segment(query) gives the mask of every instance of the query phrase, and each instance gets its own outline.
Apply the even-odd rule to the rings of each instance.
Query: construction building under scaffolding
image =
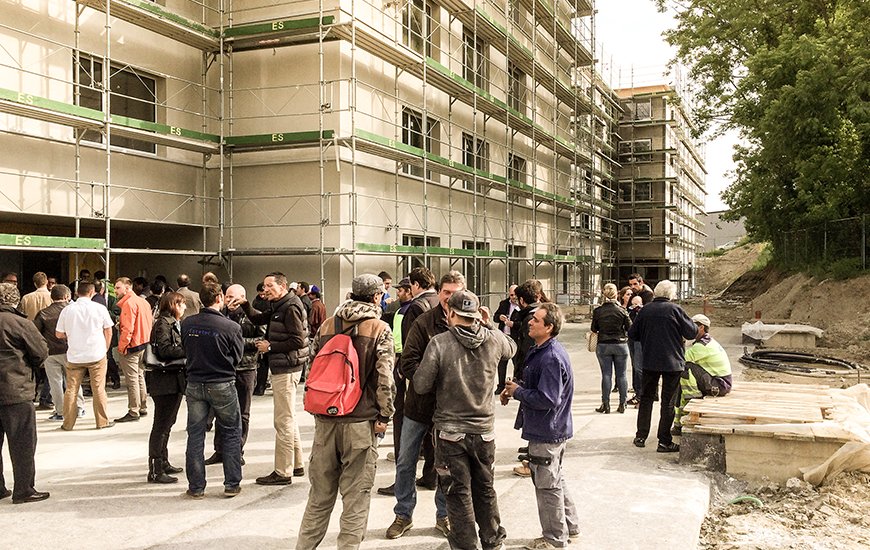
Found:
[[[466,273],[470,288],[493,299],[503,296],[507,284],[535,276],[562,303],[586,303],[604,281],[616,278],[616,125],[621,113],[620,100],[595,72],[592,0],[320,0],[281,2],[260,0],[20,0],[6,7],[0,31],[0,261],[27,277],[38,269],[71,278],[80,267],[127,276],[211,272],[251,286],[272,269],[321,286],[329,304],[338,303],[355,273],[387,271],[397,275],[424,264],[438,274],[452,268]]]
[[[625,281],[631,273],[641,273],[647,282],[653,284],[664,278],[676,282],[681,296],[691,295],[696,289],[696,254],[703,250],[705,237],[702,218],[706,193],[704,147],[692,134],[694,128],[690,119],[690,94],[681,89],[678,78],[675,85],[638,86],[616,90],[623,108],[618,131],[618,183],[619,187],[618,214],[620,225],[618,250],[619,280]]]

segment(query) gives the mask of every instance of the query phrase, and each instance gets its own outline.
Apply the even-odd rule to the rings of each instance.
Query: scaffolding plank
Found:
[[[103,112],[37,96],[32,94],[0,88],[0,111],[11,114],[63,125],[79,128],[96,129],[101,127],[103,123]]]
[[[235,136],[229,136],[225,138],[225,146],[237,152],[249,150],[263,150],[267,149],[301,147],[319,144],[321,139],[330,140],[334,137],[334,130],[325,130],[321,133],[316,131],[278,132],[267,134],[262,134]]]
[[[217,51],[220,46],[219,33],[210,27],[185,18],[168,10],[154,2],[142,0],[74,0],[78,3],[99,11],[106,12],[106,1],[108,1],[111,15],[125,21],[198,49],[208,51]]]
[[[67,237],[61,236],[27,235],[21,234],[0,234],[0,247],[5,248],[19,248],[40,249],[44,248],[59,249],[79,249],[98,250],[102,251],[105,247],[105,240],[96,238]]]
[[[507,251],[483,250],[479,250],[459,248],[434,247],[371,243],[357,243],[356,250],[363,252],[370,252],[392,254],[408,254],[453,257],[478,258],[508,258]]]
[[[321,33],[326,33],[328,29],[335,21],[335,15],[321,17],[306,17],[287,19],[278,19],[254,23],[250,23],[229,27],[224,30],[224,38],[225,44],[231,44],[234,51],[246,51],[264,48],[271,48],[315,42],[321,39]]]
[[[111,120],[113,134],[176,148],[203,153],[215,154],[219,152],[220,136],[189,130],[180,127],[151,122],[118,115],[112,115]]]

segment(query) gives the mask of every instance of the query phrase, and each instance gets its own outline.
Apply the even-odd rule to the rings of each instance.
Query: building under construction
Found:
[[[619,280],[624,282],[631,273],[640,273],[651,285],[663,279],[669,279],[677,283],[680,295],[691,295],[696,287],[696,254],[703,250],[704,238],[702,217],[706,195],[704,153],[703,146],[692,136],[693,126],[690,119],[687,93],[678,93],[678,86],[656,85],[620,89],[616,91],[623,109],[618,131],[619,190],[618,215],[620,224],[618,250]]]
[[[38,269],[71,278],[80,267],[126,276],[212,272],[250,286],[275,269],[323,287],[328,303],[337,303],[356,273],[386,271],[399,275],[421,264],[440,274],[451,268],[465,272],[470,288],[483,295],[502,296],[507,284],[535,276],[560,302],[586,302],[603,281],[616,277],[616,154],[613,137],[621,111],[618,97],[595,74],[592,0],[320,0],[281,2],[258,0],[24,0],[5,6],[0,31],[0,249],[1,263],[27,277]]]

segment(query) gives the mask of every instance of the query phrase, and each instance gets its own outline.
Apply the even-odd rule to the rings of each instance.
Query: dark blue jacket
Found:
[[[523,385],[514,392],[513,397],[521,402],[522,424],[522,436],[526,441],[553,443],[563,441],[573,437],[573,423],[571,411],[574,387],[573,372],[568,354],[562,345],[553,338],[541,345],[530,348],[526,356],[526,366],[523,378]]]
[[[698,328],[681,307],[662,297],[658,297],[641,309],[628,332],[628,337],[641,343],[643,358],[642,364],[645,371],[666,372],[682,372],[684,365],[684,339],[693,339],[697,336]]]
[[[182,343],[187,361],[186,368],[189,383],[217,383],[234,381],[236,377],[235,368],[241,360],[243,353],[243,340],[240,326],[213,309],[204,307],[198,314],[188,317],[182,321]]]

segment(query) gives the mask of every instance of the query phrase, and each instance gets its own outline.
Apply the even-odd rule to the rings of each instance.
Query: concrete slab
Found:
[[[255,397],[241,494],[233,499],[223,499],[221,466],[209,466],[206,499],[194,502],[181,496],[186,487],[183,473],[178,485],[147,485],[147,441],[152,417],[100,431],[94,429],[92,412],[78,422],[74,432],[61,432],[57,423],[47,421],[48,413],[38,412],[37,489],[53,493],[47,502],[14,506],[8,498],[0,502],[0,531],[5,542],[15,548],[162,549],[265,549],[294,547],[309,488],[307,478],[297,478],[291,487],[257,487],[252,479],[272,471],[273,439],[271,397]],[[585,351],[583,335],[589,324],[567,324],[561,337],[571,354],[576,377],[574,413],[576,435],[567,448],[566,477],[580,511],[582,534],[574,549],[694,548],[709,499],[709,485],[705,475],[679,465],[675,454],[656,454],[654,444],[642,450],[631,446],[637,410],[629,409],[626,414],[600,415],[593,411],[599,402],[600,373],[594,354]],[[507,547],[519,547],[541,534],[531,481],[512,475],[517,448],[525,444],[512,428],[517,406],[497,407],[497,445],[496,482],[502,521],[508,533]],[[394,499],[373,494],[368,535],[361,547],[422,550],[448,547],[446,540],[435,531],[433,493],[419,492],[414,527],[405,537],[388,542],[383,535],[393,518]],[[169,445],[172,464],[183,466],[186,410],[183,405]],[[384,458],[392,447],[389,433],[380,450],[376,488],[392,483],[395,465]],[[126,398],[122,391],[111,391],[108,411],[115,417],[125,414]],[[300,415],[303,443],[308,454],[313,436],[313,419],[303,411]],[[338,502],[323,548],[334,548],[341,506]],[[5,449],[3,455],[7,480],[11,481],[11,464]]]

